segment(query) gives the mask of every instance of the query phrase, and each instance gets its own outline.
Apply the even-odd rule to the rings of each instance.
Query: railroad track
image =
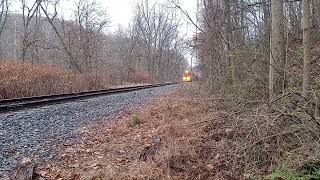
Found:
[[[145,89],[147,89],[164,86],[176,84],[177,83],[162,83],[158,84],[144,85],[138,86],[119,88],[113,88],[101,90],[90,91],[73,93],[63,94],[58,94],[41,96],[29,97],[20,98],[8,99],[0,100],[0,113],[19,110],[24,109],[42,106],[52,104],[60,103],[68,101],[74,101],[74,100],[90,98],[103,95],[116,94],[134,91]]]

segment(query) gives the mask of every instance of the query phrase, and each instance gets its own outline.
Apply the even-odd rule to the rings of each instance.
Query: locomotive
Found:
[[[186,82],[191,82],[192,78],[192,74],[191,71],[186,70],[185,72],[184,70],[183,77],[183,81]]]

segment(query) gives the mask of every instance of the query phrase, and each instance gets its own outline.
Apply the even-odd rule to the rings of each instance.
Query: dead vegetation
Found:
[[[297,93],[288,93],[277,98],[269,103],[263,104],[253,108],[230,111],[224,112],[220,112],[219,118],[211,122],[208,131],[211,132],[211,139],[223,146],[220,150],[228,149],[222,153],[226,167],[230,168],[232,173],[241,172],[247,178],[256,178],[271,173],[273,169],[282,166],[286,166],[296,170],[303,169],[306,164],[315,164],[319,162],[319,136],[320,132],[319,119],[313,115],[312,111],[314,108],[307,100]],[[319,167],[315,166],[314,172],[309,172],[301,175],[305,180],[309,176],[319,176]],[[212,151],[220,151],[214,148]]]
[[[317,119],[308,110],[308,102],[293,93],[285,95],[271,103],[249,108],[232,109],[227,104],[225,99],[220,97],[206,98],[201,95],[197,86],[193,86],[158,99],[152,104],[142,108],[134,113],[127,113],[119,116],[118,120],[107,124],[101,124],[90,132],[88,129],[80,130],[87,133],[87,137],[79,145],[63,147],[60,155],[56,162],[38,169],[39,174],[46,179],[54,179],[58,177],[72,179],[252,179],[265,178],[274,168],[284,165],[297,170],[313,167],[315,171],[309,172],[303,171],[305,176],[317,176],[317,165],[319,157],[319,141],[320,127]],[[128,123],[139,117],[139,123],[128,127]]]
[[[240,139],[236,140],[240,143],[235,152],[239,152],[240,158],[243,158],[247,169],[271,170],[269,169],[264,169],[276,165],[285,164],[297,169],[308,163],[312,163],[318,161],[319,155],[320,129],[319,119],[314,116],[314,107],[311,102],[307,100],[297,93],[287,93],[275,99],[269,103],[260,106],[244,113],[238,115],[233,119],[236,119],[235,124],[241,125],[235,128],[244,129],[243,136],[239,135]]]
[[[53,65],[35,65],[24,63],[5,62],[0,64],[0,99],[9,98],[23,97],[28,96],[32,96],[45,95],[57,93],[65,93],[76,92],[95,89],[99,89],[104,88],[107,84],[106,79],[105,81],[99,72],[99,74],[93,73],[85,73],[81,74],[70,70]]]
[[[21,97],[36,96],[63,93],[67,93],[103,89],[112,86],[118,85],[118,82],[114,82],[113,77],[107,73],[98,71],[95,72],[79,73],[69,69],[63,68],[59,66],[46,64],[33,64],[5,61],[0,64],[0,99],[16,98]],[[133,72],[132,77],[132,82],[122,82],[122,84],[130,85],[137,83],[144,83],[151,82],[151,78],[144,72]]]

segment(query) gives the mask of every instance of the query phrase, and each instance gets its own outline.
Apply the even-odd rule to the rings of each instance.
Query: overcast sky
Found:
[[[114,32],[118,27],[120,25],[127,28],[129,23],[132,18],[135,5],[141,0],[96,0],[101,6],[101,8],[106,10],[110,18],[111,22],[109,30]],[[62,14],[63,12],[64,17],[69,17],[73,14],[74,6],[76,0],[60,0],[60,9]],[[181,0],[181,6],[195,19],[196,5],[196,0]],[[190,37],[195,30],[195,28],[187,23],[187,19],[186,21],[183,21],[183,28],[181,29],[182,33],[187,33]],[[16,0],[12,5],[12,11],[21,11],[21,5],[20,0]],[[156,2],[161,3],[165,3],[169,5],[168,0],[149,0],[150,5],[151,4]],[[35,2],[32,0],[27,0],[27,2]],[[184,17],[181,15],[182,19]]]
[[[104,4],[107,9],[108,12],[111,19],[112,24],[110,25],[113,27],[117,27],[117,24],[121,24],[121,25],[126,27],[130,21],[133,15],[133,11],[135,6],[139,1],[140,0],[100,0],[100,2]],[[183,3],[181,3],[183,8],[187,10],[191,15],[195,15],[196,7],[196,0],[182,0]],[[156,2],[161,3],[165,3],[168,1],[166,0],[149,0],[150,3],[154,3]],[[185,23],[184,21],[185,25],[186,27],[186,21]],[[167,3],[168,5],[169,7],[169,3]]]
[[[135,6],[141,0],[95,0],[100,4],[102,9],[105,9],[110,19],[111,23],[108,29],[109,32],[113,32],[117,30],[119,25],[125,28],[128,26],[133,16]],[[60,4],[59,13],[63,15],[66,19],[72,17],[75,9],[75,0],[60,0]],[[185,16],[181,14],[180,16],[182,20],[182,25],[180,29],[181,36],[190,38],[194,35],[196,28],[187,20]],[[180,0],[181,4],[180,4],[182,8],[188,12],[193,19],[196,19],[196,14],[197,0]],[[11,11],[15,11],[21,13],[21,0],[13,0],[12,7]],[[169,0],[148,0],[149,4],[158,3],[164,3],[170,6]],[[190,52],[185,54],[190,61],[191,57]],[[34,0],[25,0],[33,4]]]

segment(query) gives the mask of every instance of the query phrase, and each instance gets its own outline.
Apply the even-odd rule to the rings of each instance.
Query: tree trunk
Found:
[[[271,98],[276,95],[281,93],[282,86],[283,82],[283,75],[285,59],[285,55],[284,32],[284,26],[283,22],[284,18],[283,11],[283,0],[271,0],[271,17],[272,15],[271,29],[270,56],[269,82],[269,97]]]
[[[236,81],[235,63],[233,59],[233,52],[231,47],[233,43],[232,40],[233,39],[232,34],[231,16],[231,8],[230,1],[228,0],[224,0],[224,7],[226,22],[225,32],[226,42],[227,54],[227,58],[229,66],[230,71],[231,82],[233,86],[235,85]]]
[[[302,36],[300,36],[302,31],[302,29],[301,24],[302,26],[301,17],[302,13],[301,12],[301,3],[299,2],[290,2],[288,6],[289,19],[290,25],[290,31],[293,36],[293,38],[298,38]]]
[[[315,23],[318,28],[320,27],[320,1],[318,0],[313,0],[312,3],[312,4],[314,11],[314,17]]]
[[[303,0],[303,35],[304,55],[304,61],[303,80],[303,84],[302,88],[303,96],[305,96],[306,97],[309,90],[310,84],[310,74],[311,54],[311,13],[310,6],[311,0]]]

